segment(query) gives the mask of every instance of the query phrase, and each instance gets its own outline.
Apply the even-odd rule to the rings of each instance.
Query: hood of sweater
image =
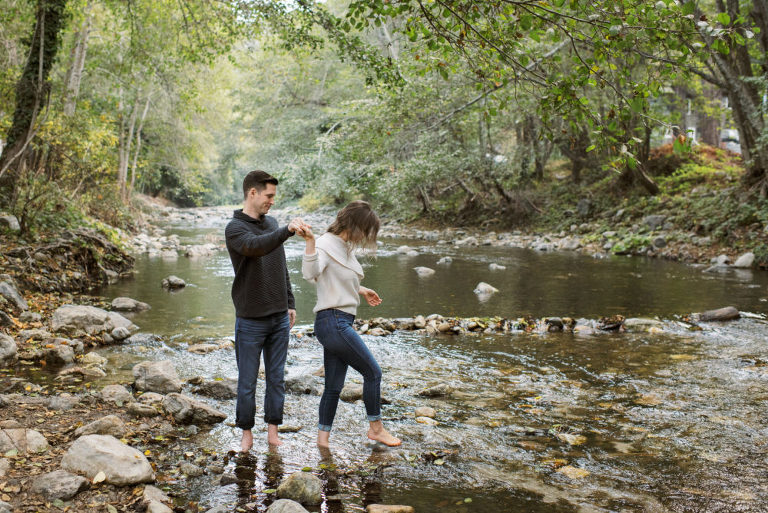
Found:
[[[353,271],[360,276],[361,280],[364,276],[362,267],[354,256],[354,251],[350,251],[346,242],[338,236],[334,234],[326,232],[317,239],[316,243],[316,247],[322,250],[330,257],[341,265]]]

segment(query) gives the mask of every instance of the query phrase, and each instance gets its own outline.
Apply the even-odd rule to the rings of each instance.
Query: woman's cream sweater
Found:
[[[302,265],[303,278],[317,285],[317,302],[313,310],[315,313],[321,310],[333,308],[355,315],[360,302],[359,293],[360,282],[364,275],[362,267],[344,240],[334,234],[325,233],[316,240],[316,252],[310,255],[304,255]]]

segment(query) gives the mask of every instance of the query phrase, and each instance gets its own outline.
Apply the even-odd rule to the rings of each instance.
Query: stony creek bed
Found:
[[[385,238],[377,259],[366,261],[366,285],[379,291],[385,303],[377,309],[362,306],[359,317],[395,319],[435,313],[467,318],[486,324],[497,316],[513,320],[556,316],[575,319],[577,331],[548,332],[544,323],[527,331],[439,333],[399,330],[384,336],[363,335],[384,370],[385,423],[405,441],[401,448],[387,449],[366,442],[362,405],[342,401],[332,434],[332,453],[319,453],[314,443],[322,354],[311,332],[313,290],[299,275],[302,244],[290,239],[287,250],[299,315],[289,349],[284,444],[277,451],[267,452],[265,433],[259,433],[251,455],[236,455],[240,432],[233,427],[234,401],[195,395],[196,384],[237,378],[231,345],[234,317],[228,292],[232,273],[225,250],[201,257],[137,255],[135,276],[98,291],[109,299],[127,296],[150,304],[152,309],[130,317],[141,331],[126,343],[96,349],[107,361],[105,378],[82,378],[94,392],[109,384],[133,385],[132,367],[143,361],[170,360],[185,383],[184,391],[230,416],[211,428],[168,425],[155,429],[153,439],[130,442],[156,465],[157,484],[171,496],[177,510],[263,511],[278,498],[274,492],[283,476],[302,470],[319,476],[323,484],[323,501],[308,511],[339,512],[363,511],[371,503],[411,505],[417,512],[726,511],[768,511],[768,323],[765,318],[768,278],[764,272],[737,270],[703,274],[702,268],[638,258],[615,257],[604,260],[564,253],[542,255],[528,250],[492,247],[459,248],[432,242]],[[226,218],[180,216],[166,225],[182,244],[216,243]],[[685,314],[733,304],[743,313],[740,319],[723,323],[689,323]],[[651,317],[621,332],[599,330],[599,316]],[[56,371],[31,364],[15,373],[44,388],[55,381]],[[163,291],[159,282],[172,273],[190,284],[177,292]],[[480,298],[472,290],[481,280],[494,285],[500,292]],[[412,268],[422,266],[436,270],[432,276],[421,276]],[[121,402],[104,412],[127,416]],[[397,250],[407,243],[417,251],[409,256]],[[82,394],[83,381],[72,381],[73,391]],[[436,264],[444,255],[453,257],[449,266]],[[426,407],[435,411],[417,417],[414,410]],[[348,385],[362,382],[350,371]],[[491,262],[507,267],[491,271]],[[162,420],[145,420],[153,428]],[[261,405],[262,381],[256,403]]]

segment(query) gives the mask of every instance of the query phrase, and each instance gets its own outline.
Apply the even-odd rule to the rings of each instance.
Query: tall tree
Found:
[[[35,124],[41,111],[47,106],[48,101],[47,96],[49,92],[48,79],[49,74],[60,47],[60,30],[65,20],[66,0],[38,0],[35,26],[31,36],[31,44],[28,59],[16,87],[15,108],[12,123],[6,136],[6,145],[0,155],[0,204],[6,205],[10,202],[18,174],[18,168],[25,163],[25,152],[35,134]]]

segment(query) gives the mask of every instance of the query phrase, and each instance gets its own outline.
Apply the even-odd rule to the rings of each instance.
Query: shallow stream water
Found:
[[[239,476],[239,483],[219,487],[216,474],[187,479],[188,496],[206,507],[230,505],[230,511],[266,511],[281,476],[309,467],[325,482],[325,502],[310,511],[337,512],[363,511],[368,503],[409,504],[418,512],[725,511],[768,511],[768,325],[763,314],[768,310],[768,273],[747,271],[709,274],[696,267],[639,258],[598,259],[576,254],[541,254],[521,249],[490,247],[463,248],[385,238],[375,260],[365,260],[366,286],[376,289],[384,300],[379,308],[361,306],[358,317],[408,317],[437,313],[448,316],[479,317],[565,316],[591,319],[615,314],[663,319],[663,328],[653,333],[454,335],[429,336],[401,331],[387,337],[363,337],[384,369],[383,394],[391,404],[383,406],[386,425],[405,441],[401,448],[383,449],[365,441],[364,406],[341,402],[332,434],[332,454],[320,454],[314,444],[318,395],[287,395],[285,422],[301,429],[281,435],[285,443],[276,453],[266,451],[265,434],[258,432],[251,456],[224,459],[227,471]],[[233,351],[226,349],[199,356],[185,350],[193,343],[233,337],[234,313],[229,294],[233,273],[225,250],[211,257],[167,259],[138,257],[135,277],[99,292],[108,297],[128,296],[150,304],[153,308],[132,318],[143,332],[160,335],[163,341],[145,346],[116,346],[100,350],[113,364],[106,382],[131,382],[131,365],[145,359],[171,359],[182,377],[237,377]],[[231,415],[227,422],[191,437],[186,446],[222,455],[239,446],[239,430],[233,428],[234,401],[205,400]],[[300,328],[311,325],[315,290],[300,277],[302,242],[293,237],[286,245]],[[292,336],[286,371],[290,375],[312,374],[322,366],[320,346],[311,336]],[[732,304],[750,315],[737,321],[693,331],[679,316]],[[224,218],[214,218],[192,227],[180,224],[167,226],[185,244],[200,243],[223,230]],[[416,423],[412,410],[421,405],[435,408],[437,426]],[[159,281],[173,273],[191,284],[175,294],[162,290]],[[422,398],[416,393],[439,382],[454,389],[447,398]],[[501,291],[483,303],[472,292],[478,281],[486,281]],[[397,255],[396,248],[405,243],[417,248],[420,256]],[[432,277],[418,278],[416,265],[436,269]],[[454,258],[450,267],[435,264],[445,254]],[[491,261],[506,266],[504,271],[489,271]],[[362,382],[351,370],[347,382]],[[259,414],[263,384],[256,393]]]

